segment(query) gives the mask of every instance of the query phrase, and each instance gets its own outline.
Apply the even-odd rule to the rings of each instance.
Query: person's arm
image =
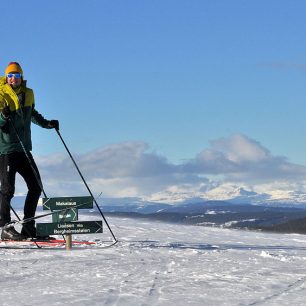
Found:
[[[37,110],[33,108],[32,110],[32,114],[31,121],[36,124],[44,128],[51,129],[55,128],[55,129],[59,130],[59,122],[56,120],[48,120],[43,117]]]
[[[10,109],[8,105],[6,104],[5,100],[2,100],[0,96],[0,98],[0,127],[2,127],[6,124],[10,114]]]
[[[32,114],[31,121],[36,124],[44,128],[49,128],[48,123],[49,125],[49,120],[45,119],[38,111],[33,108],[32,110]]]

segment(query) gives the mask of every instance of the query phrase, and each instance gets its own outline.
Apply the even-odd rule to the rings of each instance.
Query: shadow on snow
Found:
[[[180,249],[203,250],[285,250],[293,250],[306,251],[306,246],[295,246],[273,245],[261,245],[239,244],[220,244],[216,245],[201,243],[172,242],[168,243],[162,243],[158,241],[154,240],[139,240],[135,241],[124,241],[132,247],[147,248],[157,248],[176,249]]]

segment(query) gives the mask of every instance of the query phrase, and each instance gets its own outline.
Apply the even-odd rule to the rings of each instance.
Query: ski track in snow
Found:
[[[137,305],[141,306],[158,305],[303,305],[306,292],[306,236],[293,234],[278,234],[169,224],[144,220],[109,218],[109,223],[119,242],[111,248],[91,247],[74,247],[72,251],[67,251],[63,248],[49,249],[8,249],[0,248],[0,287],[0,305]],[[101,234],[73,236],[80,239],[102,239],[101,247],[111,242],[109,233],[105,228],[105,233]]]

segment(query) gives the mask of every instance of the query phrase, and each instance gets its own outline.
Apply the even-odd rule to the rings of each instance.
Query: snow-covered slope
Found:
[[[286,235],[190,226],[185,226],[131,219],[109,218],[109,223],[120,242],[116,246],[105,249],[97,248],[75,249],[69,252],[63,249],[49,250],[30,250],[0,249],[0,267],[1,279],[0,304],[5,305],[119,305],[125,306],[134,305],[261,305],[301,305],[305,304],[306,274],[305,262],[306,254],[306,237],[301,235]],[[88,235],[89,238],[101,238],[106,241],[109,237],[107,231],[101,235]]]

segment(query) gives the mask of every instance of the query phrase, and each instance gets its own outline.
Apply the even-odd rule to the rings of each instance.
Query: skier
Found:
[[[5,76],[0,78],[0,180],[1,184],[0,195],[0,227],[2,227],[1,240],[22,240],[28,238],[36,238],[36,234],[35,221],[24,223],[20,234],[14,227],[7,225],[11,222],[10,209],[10,203],[15,191],[15,181],[16,173],[20,174],[26,183],[28,190],[24,206],[24,219],[34,217],[40,195],[42,191],[42,185],[39,172],[31,153],[32,148],[31,137],[31,122],[48,129],[59,129],[59,124],[58,120],[46,120],[35,108],[34,97],[33,90],[27,87],[26,81],[23,78],[23,71],[20,65],[16,62],[10,62],[5,70]]]

